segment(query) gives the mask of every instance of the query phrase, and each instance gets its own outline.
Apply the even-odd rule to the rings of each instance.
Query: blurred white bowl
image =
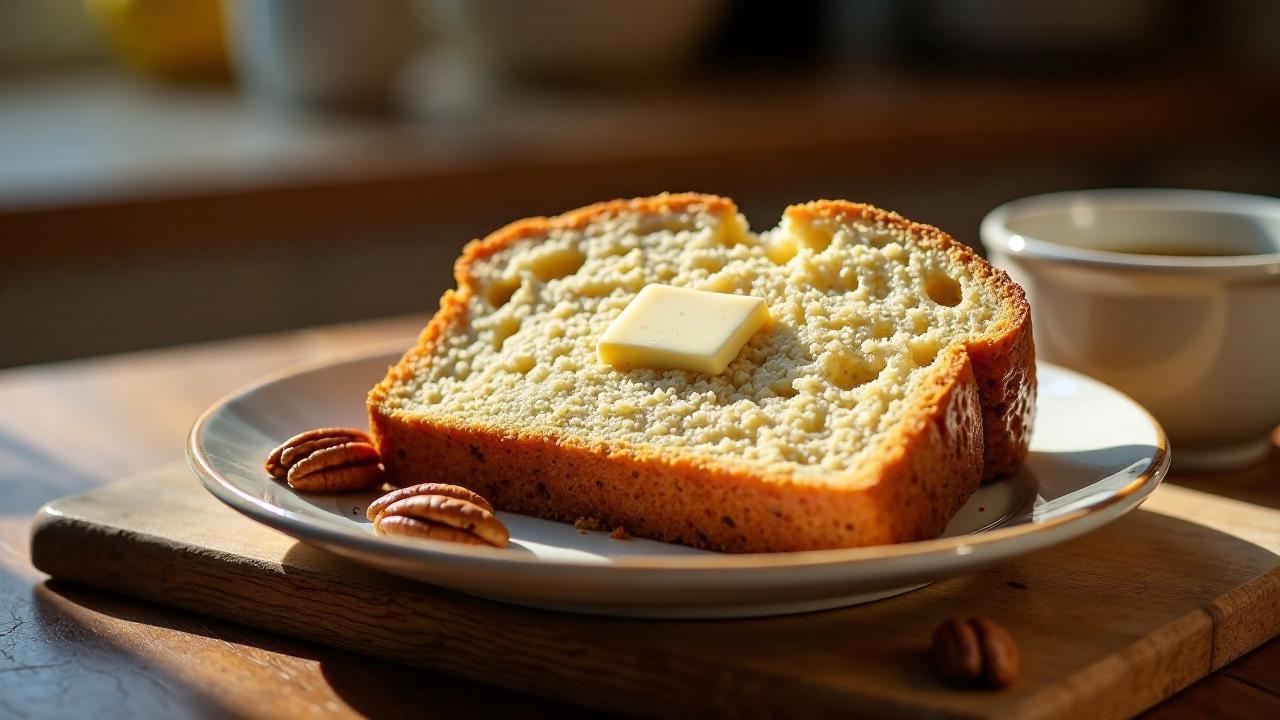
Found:
[[[289,105],[335,108],[373,108],[387,105],[392,101],[394,89],[416,41],[417,25],[410,2],[403,0],[232,0],[227,7],[233,60],[238,82],[250,95]]]
[[[680,68],[690,61],[723,13],[724,0],[540,0],[532,3],[519,0],[436,0],[431,5],[447,42],[456,46],[467,59],[498,75],[532,78],[590,78],[661,75]]]

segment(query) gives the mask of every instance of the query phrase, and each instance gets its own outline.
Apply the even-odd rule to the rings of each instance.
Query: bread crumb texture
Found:
[[[820,203],[790,207],[778,228],[755,234],[730,202],[709,196],[702,201],[666,203],[639,212],[622,202],[589,213],[505,228],[501,242],[477,241],[458,264],[459,289],[452,297],[463,307],[402,363],[374,394],[383,414],[418,417],[433,425],[480,428],[506,436],[544,436],[575,446],[645,447],[700,458],[703,464],[805,482],[835,479],[856,470],[878,438],[903,419],[943,350],[993,333],[1009,291],[972,252],[929,227],[907,223],[894,215],[846,203],[843,213]],[[751,338],[723,373],[713,376],[688,371],[618,370],[597,358],[596,345],[603,331],[649,282],[764,298],[774,322]]]

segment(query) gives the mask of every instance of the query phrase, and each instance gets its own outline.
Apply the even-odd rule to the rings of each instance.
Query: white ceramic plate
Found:
[[[266,475],[261,464],[271,448],[287,437],[310,427],[334,425],[365,426],[364,396],[397,356],[381,352],[279,373],[218,403],[195,422],[187,448],[191,467],[208,490],[237,511],[305,542],[388,572],[510,603],[602,615],[661,617],[725,617],[781,614],[837,607],[882,598],[1043,548],[1093,530],[1137,506],[1159,484],[1170,463],[1163,431],[1143,408],[1110,387],[1054,365],[1039,364],[1039,407],[1029,461],[1018,475],[983,486],[938,539],[890,546],[790,553],[723,554],[641,539],[612,540],[606,532],[579,533],[573,526],[500,511],[511,532],[511,545],[503,549],[378,537],[364,515],[376,492],[302,495]]]

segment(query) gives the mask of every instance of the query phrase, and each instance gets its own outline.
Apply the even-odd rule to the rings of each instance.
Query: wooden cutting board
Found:
[[[53,502],[41,510],[33,528],[32,553],[35,566],[51,575],[310,640],[592,707],[632,715],[742,716],[842,715],[972,717],[1113,718],[1137,713],[1278,634],[1280,625],[1280,512],[1176,486],[1161,487],[1141,509],[1088,536],[972,576],[948,580],[893,599],[847,609],[780,618],[712,621],[653,621],[592,618],[512,607],[381,574],[302,544],[240,516],[208,495],[182,466],[170,466],[140,477]],[[953,690],[940,683],[928,667],[926,649],[933,628],[946,617],[958,613],[987,615],[1005,625],[1019,642],[1024,660],[1023,677],[1014,687],[998,692]]]

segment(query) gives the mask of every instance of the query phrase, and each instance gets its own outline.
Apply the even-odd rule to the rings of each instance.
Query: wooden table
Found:
[[[297,361],[322,357],[416,333],[426,317],[414,316],[0,372],[0,718],[248,716],[271,717],[336,716],[452,716],[479,711],[513,717],[588,716],[586,712],[509,692],[424,673],[314,645],[48,580],[30,566],[27,548],[28,518],[43,502],[178,459],[187,430],[197,414],[220,396],[255,377]],[[1280,717],[1280,642],[1278,638],[1150,711],[1150,717]],[[1171,479],[1176,483],[1280,508],[1280,452],[1267,467],[1227,476]]]

